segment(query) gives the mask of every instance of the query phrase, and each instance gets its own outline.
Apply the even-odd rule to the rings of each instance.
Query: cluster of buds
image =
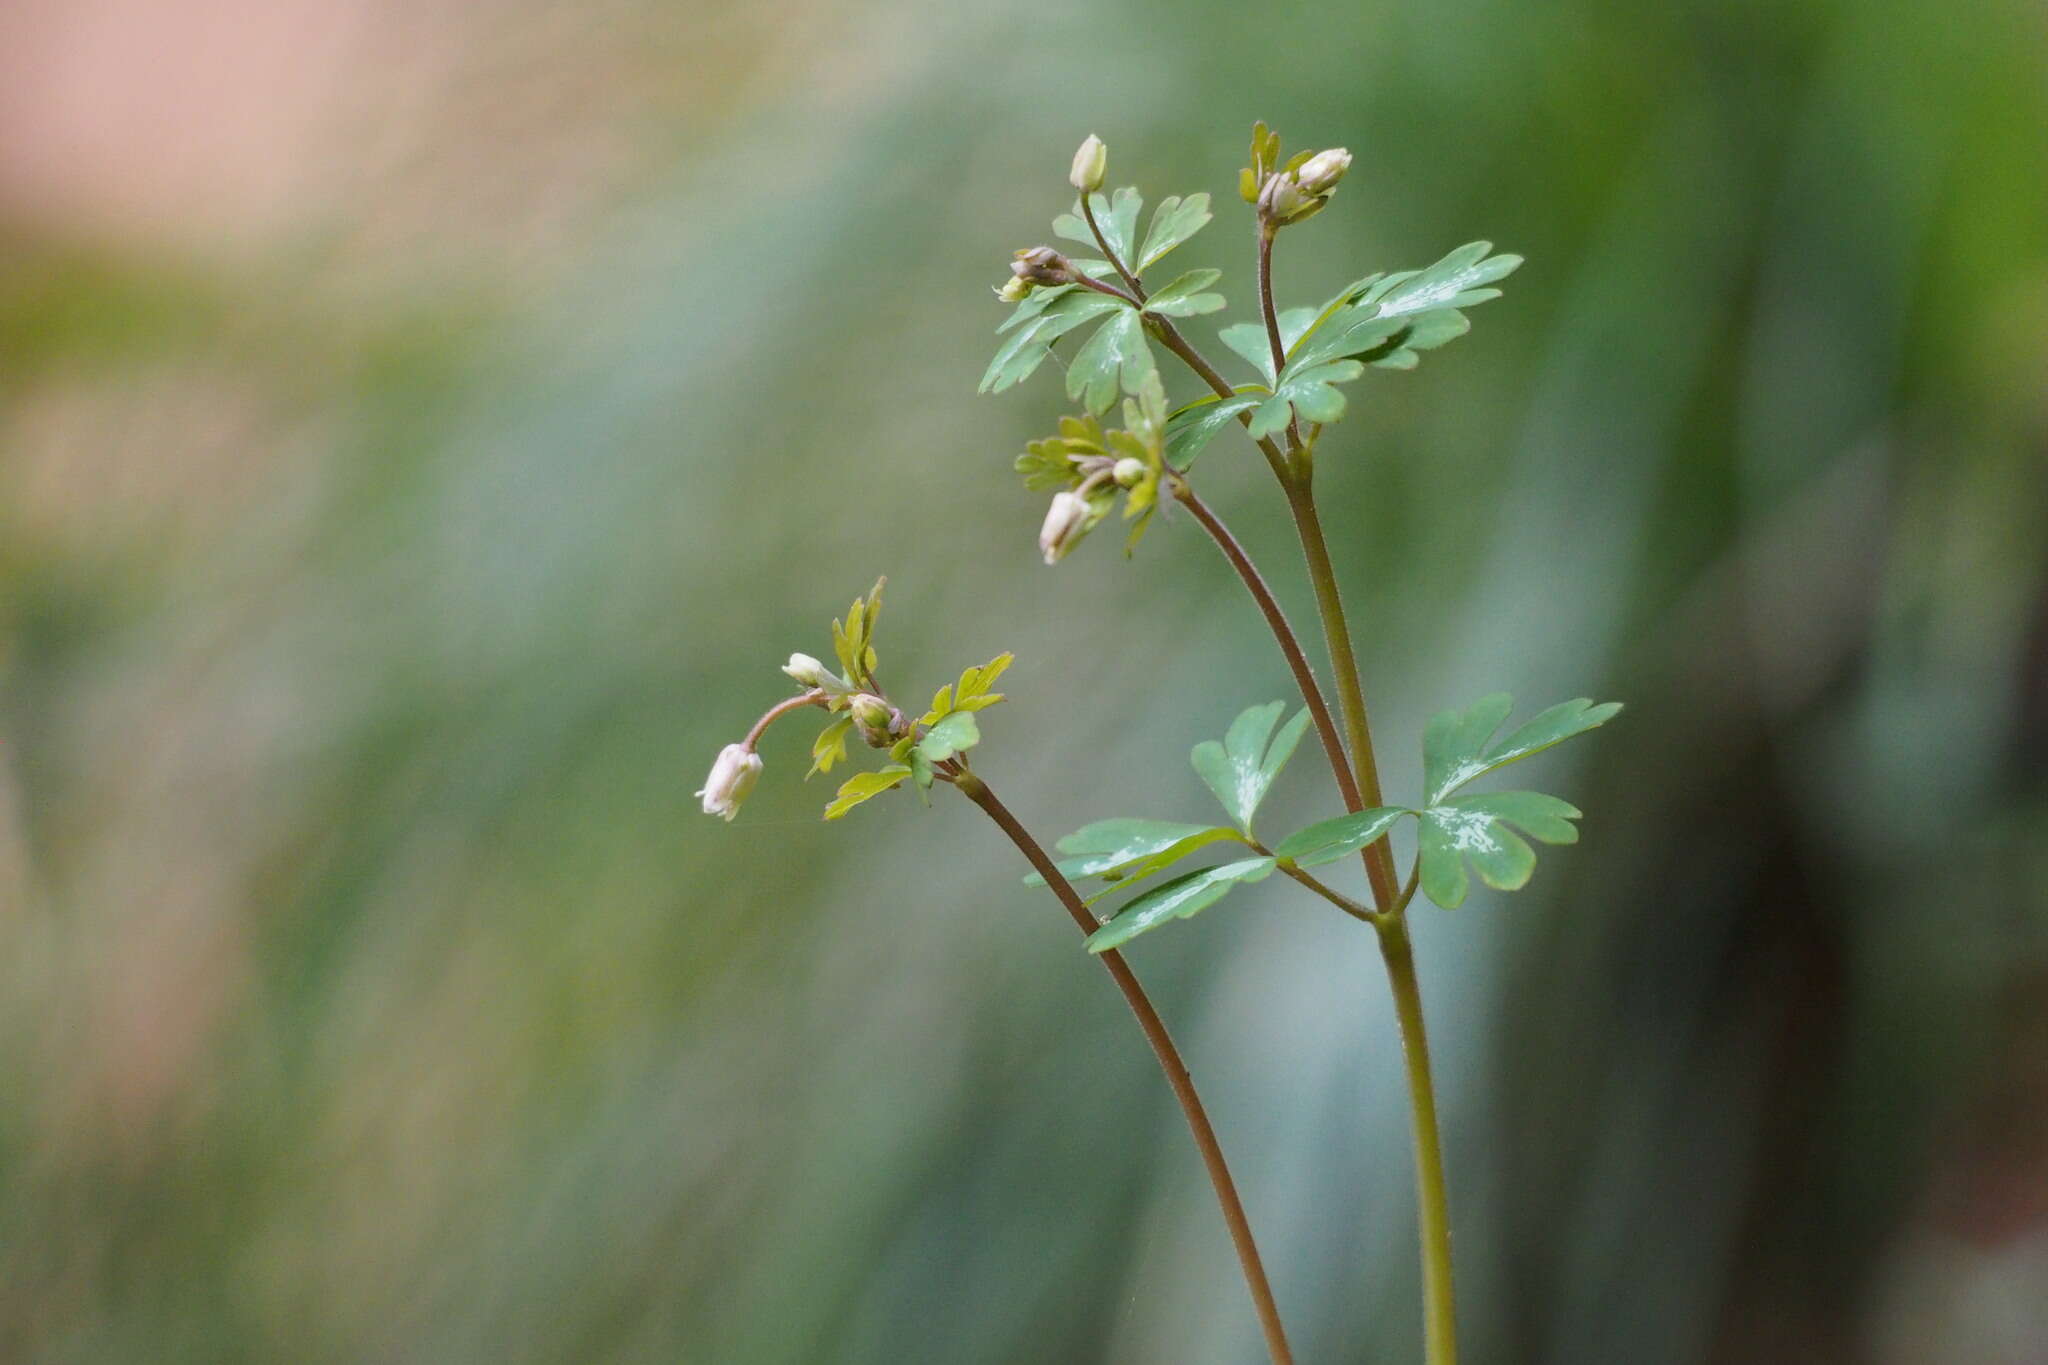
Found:
[[[1060,252],[1048,246],[1038,246],[1016,252],[1010,267],[1012,278],[997,290],[998,297],[1005,302],[1021,302],[1033,287],[1043,285],[1062,285],[1074,283],[1079,277],[1072,265]]]
[[[1303,221],[1322,209],[1352,163],[1351,154],[1344,148],[1332,148],[1308,156],[1268,177],[1256,201],[1261,219],[1275,227]]]
[[[909,722],[901,710],[892,706],[882,697],[869,693],[857,693],[851,697],[849,707],[855,729],[870,748],[887,749],[911,730]]]

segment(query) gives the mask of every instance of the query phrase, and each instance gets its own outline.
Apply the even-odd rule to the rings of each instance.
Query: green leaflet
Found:
[[[1351,358],[1298,369],[1291,366],[1280,382],[1276,392],[1253,413],[1249,433],[1256,439],[1283,431],[1296,416],[1305,423],[1330,423],[1342,417],[1346,404],[1345,396],[1334,386],[1355,379],[1364,373],[1364,364]]]
[[[1263,390],[1256,392],[1240,392],[1227,399],[1212,395],[1190,402],[1167,421],[1166,458],[1178,469],[1186,469],[1215,436],[1234,421],[1239,413],[1255,407],[1266,400],[1268,393]]]
[[[1418,813],[1404,807],[1377,807],[1310,825],[1289,836],[1273,849],[1275,857],[1292,860],[1299,867],[1311,867],[1335,861],[1378,840],[1403,817]]]
[[[1132,313],[1127,304],[1111,295],[1070,287],[1016,328],[995,355],[979,384],[978,393],[998,393],[1028,378],[1049,355],[1052,342],[1091,321],[1113,312]],[[1020,310],[1031,305],[1029,297],[1017,306]]]
[[[1277,861],[1266,855],[1193,872],[1154,887],[1125,905],[1109,922],[1089,936],[1086,947],[1095,954],[1119,947],[1137,936],[1170,921],[1190,917],[1221,898],[1240,883],[1259,881],[1271,873]]]
[[[1141,272],[1201,230],[1212,218],[1209,193],[1201,192],[1182,198],[1169,196],[1161,201],[1155,211],[1133,271]]]
[[[1465,897],[1469,884],[1465,866],[1468,860],[1486,885],[1498,890],[1517,890],[1526,884],[1535,869],[1535,853],[1512,826],[1545,844],[1575,843],[1579,833],[1572,823],[1582,812],[1558,798],[1530,790],[1457,796],[1422,811],[1418,845],[1420,887],[1431,900],[1445,909],[1456,908]]]
[[[1293,753],[1309,721],[1306,707],[1274,735],[1274,728],[1286,706],[1278,701],[1248,708],[1232,722],[1223,741],[1205,741],[1195,746],[1190,755],[1192,765],[1240,829],[1249,836],[1257,809],[1271,785]]]
[[[1066,390],[1069,397],[1082,402],[1090,414],[1105,414],[1114,405],[1120,391],[1138,394],[1148,377],[1157,376],[1156,364],[1150,351],[1140,314],[1112,300],[1107,300],[1120,311],[1101,326],[1074,356],[1067,370]]]
[[[932,725],[918,742],[914,751],[931,763],[942,762],[977,744],[980,738],[975,718],[969,711],[954,711]]]
[[[1056,866],[1067,878],[1098,877],[1117,884],[1092,898],[1153,875],[1197,851],[1219,841],[1245,842],[1243,835],[1231,828],[1172,824],[1168,822],[1128,821],[1116,823],[1149,828],[1149,833],[1135,834],[1118,847],[1085,853],[1057,861]],[[1042,885],[1044,879],[1034,872],[1024,879],[1027,885]],[[1061,841],[1061,850],[1066,851],[1067,841]]]
[[[1219,294],[1201,292],[1221,277],[1221,270],[1206,268],[1187,272],[1151,294],[1145,304],[1144,311],[1171,317],[1187,317],[1217,311],[1225,306],[1225,299]]]
[[[1444,711],[1431,718],[1424,735],[1425,805],[1436,806],[1450,793],[1486,773],[1536,753],[1604,723],[1622,709],[1620,703],[1595,704],[1582,697],[1546,709],[1495,744],[1492,737],[1513,708],[1513,699],[1504,692],[1486,696],[1464,712]]]

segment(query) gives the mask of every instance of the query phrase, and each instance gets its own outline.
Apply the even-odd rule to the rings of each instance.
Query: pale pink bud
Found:
[[[740,805],[753,788],[763,767],[760,756],[744,744],[727,744],[720,752],[703,789],[694,794],[701,798],[703,813],[721,816],[729,822],[734,818]]]

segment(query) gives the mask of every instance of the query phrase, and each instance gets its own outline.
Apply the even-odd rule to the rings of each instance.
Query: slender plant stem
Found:
[[[1274,1365],[1292,1365],[1293,1359],[1270,1284],[1220,1144],[1177,1047],[1135,975],[1119,953],[1111,949],[1098,955],[1142,1028],[1179,1103],[1207,1171],[1232,1240]],[[1051,888],[1085,936],[1100,926],[1046,852],[978,776],[962,769],[953,778],[956,786],[1001,828]]]
[[[770,708],[752,727],[742,742],[745,748],[752,749],[770,725],[785,715],[801,708],[825,704],[825,695],[822,690],[812,690],[798,696],[790,698]]]
[[[1350,755],[1362,800],[1366,806],[1381,806],[1383,797],[1357,663],[1340,591],[1311,490],[1312,466],[1306,457],[1297,462],[1297,471],[1282,480],[1304,554],[1330,654]],[[1394,905],[1399,885],[1389,842],[1384,836],[1365,849],[1367,870],[1377,907],[1384,911]]]
[[[1092,196],[1084,193],[1079,197],[1083,215],[1099,247],[1108,261],[1124,281],[1139,304],[1143,304],[1147,297],[1136,274],[1128,268],[1108,241],[1098,222],[1090,202]]]
[[[1448,1200],[1438,1119],[1418,977],[1406,917],[1397,913],[1377,921],[1380,943],[1400,1025],[1413,1124],[1424,1301],[1426,1365],[1457,1365],[1456,1326]]]
[[[1363,809],[1360,793],[1332,713],[1295,631],[1259,571],[1239,541],[1210,507],[1200,498],[1183,476],[1175,480],[1173,493],[1213,539],[1254,598],[1282,652],[1311,715],[1347,809],[1354,812]]]

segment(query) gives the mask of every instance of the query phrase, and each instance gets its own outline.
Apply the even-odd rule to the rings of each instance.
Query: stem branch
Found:
[[[1111,949],[1099,955],[1142,1028],[1179,1103],[1206,1168],[1231,1237],[1274,1365],[1291,1365],[1293,1359],[1253,1235],[1220,1144],[1175,1043],[1123,956]],[[1046,852],[978,776],[962,770],[954,778],[955,785],[1002,829],[1054,892],[1085,936],[1100,926]]]

